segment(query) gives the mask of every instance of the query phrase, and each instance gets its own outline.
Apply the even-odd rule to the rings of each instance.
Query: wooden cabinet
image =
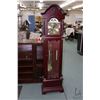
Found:
[[[44,49],[43,57],[44,57],[43,69],[44,75],[43,73],[44,78],[43,76],[42,90],[43,95],[44,94],[48,92],[58,91],[63,92],[63,88],[62,83],[63,79],[62,74],[62,56],[63,42],[62,38],[63,32],[63,23],[64,15],[63,11],[59,6],[54,4],[55,5],[51,5],[43,14],[42,12],[43,18],[43,29],[44,41],[43,45]]]
[[[18,82],[21,83],[28,83],[41,82],[42,73],[43,71],[42,72],[43,66],[43,53],[42,55],[43,50],[42,43],[41,44],[37,43],[39,44],[33,43],[19,43],[18,46]]]

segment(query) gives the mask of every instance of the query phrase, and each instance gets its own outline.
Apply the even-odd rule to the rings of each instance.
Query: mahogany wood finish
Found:
[[[42,81],[43,69],[43,47],[42,45],[44,44],[40,43],[19,43],[18,46],[18,83],[29,83],[40,82]]]
[[[65,91],[63,90],[62,81],[63,83],[62,69],[62,56],[63,42],[62,38],[63,30],[63,20],[65,16],[64,17],[64,13],[63,11],[58,5],[55,4],[51,5],[43,14],[42,12],[43,20],[43,31],[44,41],[43,45],[44,51],[43,56],[44,54],[43,58],[44,56],[43,71],[44,73],[42,85],[42,93],[44,94],[48,92],[52,92],[57,91],[61,92]],[[48,34],[48,22],[49,22],[51,18],[55,18],[59,21],[60,25],[59,34],[52,35]],[[50,71],[48,71],[48,66],[50,65],[48,65],[50,57],[51,57],[52,66],[52,70]],[[56,57],[56,53],[57,51],[57,55]],[[48,55],[52,54],[51,55],[51,56]]]

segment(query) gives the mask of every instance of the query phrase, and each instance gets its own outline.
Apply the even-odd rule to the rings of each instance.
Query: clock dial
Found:
[[[49,22],[48,23],[48,35],[54,35],[61,34],[59,32],[60,26],[60,22],[55,18],[51,18]]]

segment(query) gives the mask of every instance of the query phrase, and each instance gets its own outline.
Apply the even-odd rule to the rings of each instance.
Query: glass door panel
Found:
[[[61,41],[57,41],[53,40],[55,41],[48,41],[48,79],[60,78],[59,77],[59,54],[60,44],[59,46],[60,42]]]

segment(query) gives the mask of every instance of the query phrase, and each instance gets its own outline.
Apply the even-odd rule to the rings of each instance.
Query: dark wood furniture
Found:
[[[43,74],[43,47],[42,45],[44,44],[40,43],[19,43],[18,46],[18,83],[28,83],[41,82],[42,80],[42,78],[41,78]]]
[[[63,11],[58,5],[54,4],[55,5],[51,5],[43,14],[42,12],[43,20],[43,31],[44,41],[43,45],[44,51],[43,55],[44,60],[43,69],[44,75],[42,85],[42,93],[44,94],[48,92],[58,91],[62,92],[64,91],[63,88],[62,83],[63,79],[62,74],[62,56],[63,42],[62,37],[64,29],[63,25],[64,13]]]

